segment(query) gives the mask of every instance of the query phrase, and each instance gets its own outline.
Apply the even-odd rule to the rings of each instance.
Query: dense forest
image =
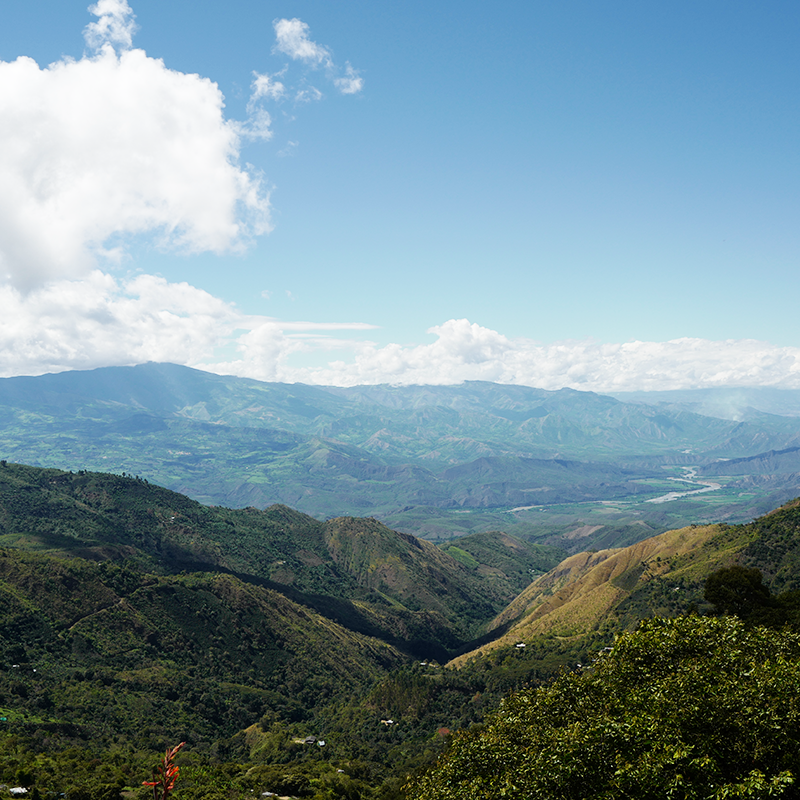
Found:
[[[179,773],[176,798],[242,798],[270,793],[286,797],[329,798],[592,797],[791,797],[797,766],[795,691],[800,692],[797,636],[800,502],[745,525],[685,529],[618,550],[571,556],[503,534],[480,534],[436,547],[367,519],[345,518],[319,522],[280,505],[264,511],[210,508],[131,476],[61,472],[2,462],[0,469],[0,784],[27,789],[27,797],[152,798],[146,782],[164,749],[186,741],[175,760]],[[576,617],[575,607],[592,608],[594,616]],[[525,767],[506,757],[517,752]]]

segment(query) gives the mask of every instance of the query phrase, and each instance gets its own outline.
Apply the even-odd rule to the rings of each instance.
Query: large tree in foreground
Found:
[[[562,675],[546,688],[522,691],[510,697],[482,728],[459,735],[434,769],[409,785],[409,797],[415,800],[479,800],[483,798],[606,800],[619,798],[692,800],[696,798],[800,798],[800,709],[800,635],[747,627],[737,619],[691,617],[645,620],[637,631],[620,636],[613,649],[580,673]]]

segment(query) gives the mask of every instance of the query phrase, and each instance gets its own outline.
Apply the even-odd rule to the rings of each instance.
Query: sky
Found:
[[[98,0],[30,0],[0,5],[0,375],[9,377],[161,360],[259,380],[321,384],[455,384],[469,379],[607,392],[737,386],[800,388],[800,7],[796,2],[557,0],[386,2],[382,0]]]

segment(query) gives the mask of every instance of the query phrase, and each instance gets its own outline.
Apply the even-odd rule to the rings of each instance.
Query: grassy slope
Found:
[[[472,658],[542,636],[554,636],[580,639],[604,630],[608,632],[633,625],[643,617],[681,613],[702,601],[703,583],[709,573],[734,561],[761,568],[772,588],[779,592],[800,587],[800,501],[795,501],[745,526],[694,526],[661,534],[628,547],[572,555],[525,589],[494,621],[495,628],[509,628],[502,636],[475,652],[460,657],[453,662],[460,666]]]

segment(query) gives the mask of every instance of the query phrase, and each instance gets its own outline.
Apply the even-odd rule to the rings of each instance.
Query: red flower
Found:
[[[174,759],[177,754],[184,746],[187,742],[183,742],[171,749],[167,749],[164,757],[159,765],[153,772],[153,780],[143,782],[143,786],[152,786],[154,800],[166,800],[173,789],[179,773],[179,767],[174,763]]]

